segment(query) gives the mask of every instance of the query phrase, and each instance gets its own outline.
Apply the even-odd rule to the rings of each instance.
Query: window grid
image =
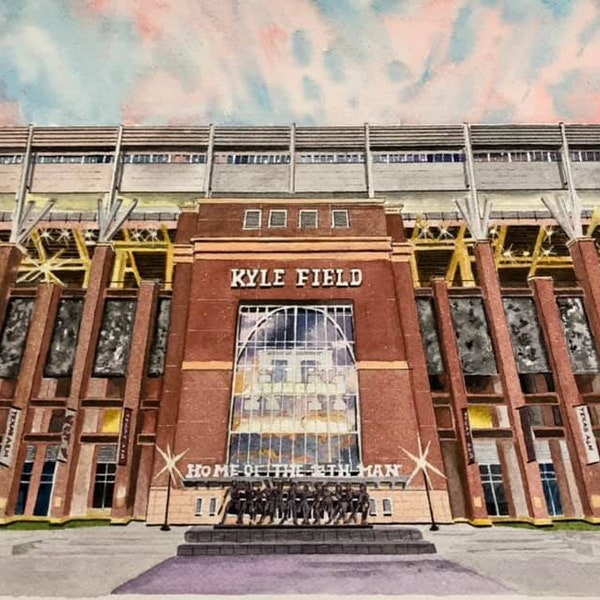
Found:
[[[46,447],[46,451],[36,498],[33,514],[36,516],[47,516],[50,506],[56,470],[56,461],[58,445],[51,445]]]
[[[479,467],[488,515],[493,516],[505,516],[509,515],[509,511],[503,481],[502,473],[500,464],[480,464]]]
[[[539,463],[539,469],[545,497],[549,514],[552,516],[559,516],[563,514],[562,504],[560,494],[559,486],[555,470],[553,463],[549,462],[550,463]]]
[[[93,501],[93,508],[112,508],[114,488],[116,477],[116,468],[117,466],[115,462],[103,462],[103,458],[99,456],[96,466],[96,470],[94,482]]]
[[[206,164],[206,154],[190,153],[136,153],[134,154],[128,154],[124,156],[124,163],[129,164]]]
[[[250,209],[252,210],[246,210],[244,214],[244,220],[243,229],[249,230],[250,229],[260,229],[261,225],[262,217],[262,211],[260,210]]]
[[[114,154],[96,154],[76,155],[66,154],[64,155],[36,155],[33,162],[37,164],[111,164],[114,160]]]
[[[318,228],[318,210],[299,210],[299,228]]]
[[[21,164],[23,160],[23,154],[14,154],[12,155],[0,155],[0,164],[6,165],[17,164]]]
[[[27,447],[27,455],[21,472],[17,500],[15,508],[15,515],[24,515],[30,486],[34,463],[36,446],[31,445]]]
[[[349,228],[349,215],[347,210],[332,210],[332,228]]]
[[[584,150],[572,150],[570,153],[570,157],[573,162],[600,162],[600,151]]]
[[[287,210],[282,210],[276,209],[270,211],[269,216],[269,228],[283,228],[287,226]]]
[[[244,154],[235,154],[219,155],[215,156],[215,162],[218,164],[226,163],[232,165],[276,165],[281,164],[288,165],[291,161],[290,155],[281,153],[277,154]]]
[[[551,151],[498,151],[484,152],[478,151],[473,153],[473,158],[474,162],[558,162],[562,161],[560,152],[556,151]]]
[[[358,164],[366,162],[364,153],[304,153],[299,155],[298,160],[299,163],[308,164],[337,164],[354,163]]]
[[[273,464],[349,464],[351,468],[359,463],[358,406],[358,385],[354,355],[353,315],[351,305],[330,306],[241,306],[238,320],[237,351],[233,386],[229,444],[229,462],[242,467],[246,464],[261,465],[266,473]]]
[[[385,164],[408,163],[461,163],[465,162],[465,157],[464,153],[450,152],[434,153],[423,152],[419,153],[377,153],[373,155],[373,162]]]

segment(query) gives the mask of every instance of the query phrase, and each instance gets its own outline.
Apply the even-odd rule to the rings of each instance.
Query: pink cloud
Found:
[[[0,126],[7,126],[22,125],[22,118],[18,101],[0,101]]]
[[[600,34],[581,49],[580,36],[598,14],[598,6],[591,0],[576,2],[569,16],[556,20],[546,8],[525,8],[521,20],[513,23],[504,18],[501,9],[463,0],[444,1],[434,0],[405,4],[406,9],[377,16],[366,2],[357,0],[353,6],[361,14],[360,25],[353,31],[352,17],[327,19],[313,3],[303,0],[235,2],[231,0],[92,0],[85,6],[89,14],[112,19],[133,19],[142,41],[139,49],[141,66],[131,93],[121,101],[124,120],[128,122],[210,120],[214,115],[246,122],[277,122],[310,117],[322,124],[392,123],[403,122],[425,123],[493,120],[497,119],[521,122],[549,122],[567,119],[600,122],[600,94],[595,73],[600,52]],[[454,30],[464,12],[472,11],[473,25],[469,49],[461,60],[451,61]],[[295,60],[292,39],[298,29],[309,42],[309,62]],[[325,52],[337,52],[341,76],[332,77],[325,59]],[[573,83],[578,91],[562,90],[571,81],[565,77],[572,71],[579,73]],[[403,78],[391,77],[390,64],[402,65]]]

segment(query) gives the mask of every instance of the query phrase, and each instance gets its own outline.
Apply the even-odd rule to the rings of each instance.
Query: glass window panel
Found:
[[[33,514],[35,516],[47,516],[50,504],[52,493],[56,463],[56,458],[52,447],[48,447],[46,453],[45,461],[44,461]]]
[[[545,497],[549,514],[552,516],[559,516],[563,514],[560,492],[555,470],[553,463],[540,463],[539,468]]]
[[[489,335],[482,299],[473,297],[471,298],[451,298],[450,301],[452,318],[463,370],[464,374],[483,375],[497,374],[496,366],[491,339]]]
[[[421,334],[425,350],[429,375],[442,374],[444,370],[436,320],[433,307],[433,299],[429,298],[417,298],[417,305]]]
[[[36,446],[31,445],[27,447],[27,455],[22,470],[19,485],[17,500],[15,508],[15,515],[21,515],[25,513],[26,504],[30,486],[34,463]]]
[[[597,350],[593,340],[587,319],[582,299],[578,297],[558,297],[557,301],[573,369],[574,373],[595,373],[599,371],[599,362]]]
[[[505,516],[509,514],[508,504],[505,493],[502,477],[501,468],[499,464],[480,464],[479,467],[486,505],[487,512],[491,516]]]
[[[171,298],[160,298],[158,305],[153,338],[148,365],[148,375],[152,377],[158,377],[164,374],[170,318],[171,306]]]
[[[108,299],[105,304],[103,319],[99,336],[94,366],[94,377],[119,377],[125,374],[127,366],[136,309],[136,300],[118,300]]]
[[[17,376],[25,347],[32,312],[34,305],[34,300],[29,298],[12,298],[8,304],[5,320],[0,339],[0,377],[7,378],[12,378]]]
[[[357,464],[359,460],[358,439],[358,383],[354,357],[354,345],[352,321],[352,307],[348,305],[339,306],[241,306],[239,314],[237,356],[234,374],[229,461],[235,464],[307,464],[339,462]],[[240,443],[240,435],[249,435],[249,444]],[[342,445],[345,449],[345,459],[341,459]]]
[[[69,377],[72,373],[73,365],[83,308],[83,298],[69,298],[60,301],[55,322],[48,356],[44,372],[45,377]]]
[[[514,355],[520,373],[541,373],[550,371],[533,299],[525,297],[505,297],[503,302],[511,337]]]

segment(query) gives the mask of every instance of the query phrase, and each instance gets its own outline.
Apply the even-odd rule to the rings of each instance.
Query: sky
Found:
[[[587,122],[600,123],[600,0],[0,0],[0,125],[26,124],[47,125],[141,124],[302,125],[398,124]]]

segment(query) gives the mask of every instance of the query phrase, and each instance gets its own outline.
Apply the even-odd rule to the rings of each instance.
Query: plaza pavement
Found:
[[[600,598],[600,531],[544,531],[506,527],[476,529],[467,525],[446,525],[435,533],[421,527],[426,538],[436,544],[439,554],[420,557],[368,556],[297,556],[175,557],[177,545],[183,541],[184,527],[173,527],[169,533],[138,523],[126,526],[20,531],[0,529],[0,597],[59,597],[78,598],[110,596],[114,600],[137,598],[179,597],[189,599],[191,594],[202,593],[208,598],[226,595],[229,599],[250,593],[254,598],[307,598],[323,598],[331,596],[362,598],[401,595],[406,599],[444,596],[447,600],[460,597],[505,599],[530,596]]]

